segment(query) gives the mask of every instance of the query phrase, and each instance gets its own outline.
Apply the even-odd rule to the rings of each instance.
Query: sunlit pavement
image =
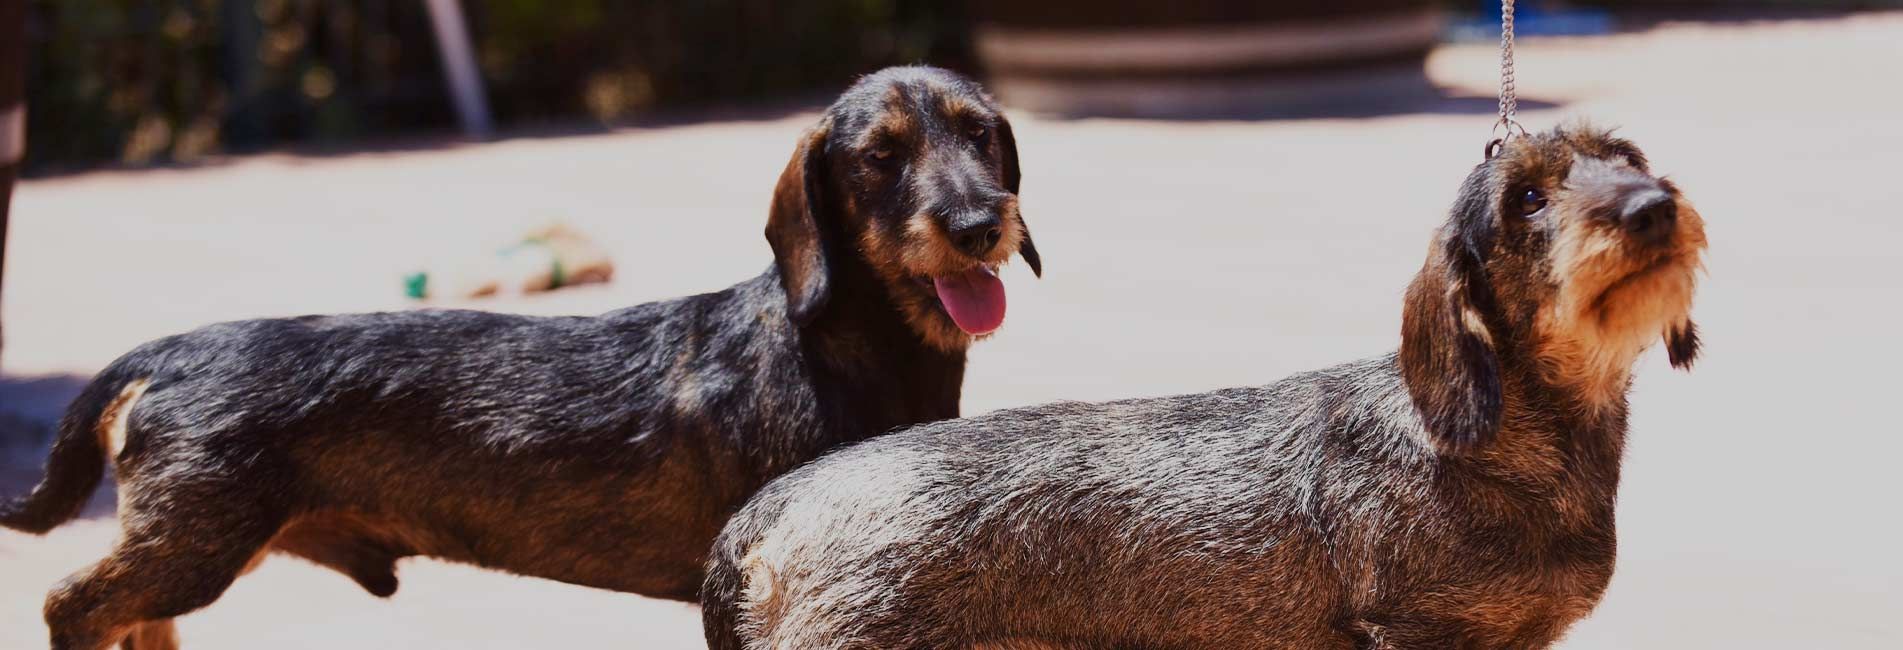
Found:
[[[1520,88],[1534,129],[1577,115],[1622,127],[1693,198],[1710,225],[1710,273],[1695,310],[1708,346],[1696,373],[1673,373],[1655,351],[1639,371],[1621,505],[1619,573],[1598,612],[1576,628],[1565,648],[1874,648],[1903,635],[1903,582],[1895,462],[1903,453],[1895,411],[1903,278],[1899,268],[1903,86],[1894,67],[1903,55],[1903,13],[1789,22],[1678,25],[1606,38],[1521,41]],[[16,192],[5,305],[9,377],[86,375],[141,341],[215,321],[247,317],[405,308],[399,276],[433,253],[488,245],[552,216],[567,218],[618,252],[618,283],[480,305],[488,309],[577,314],[723,286],[764,269],[770,256],[760,234],[771,187],[811,113],[766,119],[333,156],[263,155],[185,169],[95,173],[27,182]],[[1045,260],[1046,278],[1009,268],[1010,318],[1001,333],[975,350],[965,389],[967,414],[1061,398],[1102,399],[1264,383],[1292,372],[1379,353],[1396,346],[1401,288],[1420,264],[1429,234],[1487,140],[1497,53],[1485,44],[1444,49],[1429,64],[1446,96],[1344,111],[1369,118],[1244,121],[1015,120],[1025,176],[1023,206]],[[398,595],[380,602],[341,576],[276,558],[180,626],[188,648],[699,648],[695,608],[430,562],[405,563]],[[109,515],[70,526],[42,539],[0,531],[0,648],[44,647],[40,599],[55,580],[103,554],[115,532]]]

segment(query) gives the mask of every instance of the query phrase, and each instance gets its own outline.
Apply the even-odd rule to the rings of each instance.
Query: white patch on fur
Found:
[[[749,551],[740,563],[743,579],[738,628],[742,638],[763,642],[759,644],[748,643],[749,650],[769,650],[776,646],[770,641],[777,633],[786,610],[785,589],[776,566],[785,559],[770,538]]]
[[[106,407],[98,423],[98,431],[101,437],[101,445],[107,451],[109,458],[115,459],[122,453],[126,443],[130,414],[132,410],[149,386],[149,378],[141,378],[126,385],[118,396]]]
[[[1491,334],[1479,313],[1470,308],[1461,309],[1460,316],[1463,328],[1489,346],[1493,345]]]

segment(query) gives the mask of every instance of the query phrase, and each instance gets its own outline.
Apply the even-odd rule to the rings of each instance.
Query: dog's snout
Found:
[[[996,214],[989,211],[966,211],[953,216],[946,225],[952,242],[959,250],[974,257],[981,256],[991,251],[1003,237],[1002,222]]]
[[[1620,225],[1631,235],[1648,244],[1656,244],[1664,242],[1673,230],[1677,219],[1676,201],[1668,192],[1657,188],[1647,188],[1628,195],[1619,215]]]

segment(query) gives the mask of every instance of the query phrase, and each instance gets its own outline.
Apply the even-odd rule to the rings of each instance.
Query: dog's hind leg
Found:
[[[108,557],[66,579],[50,593],[44,609],[53,650],[102,650],[121,642],[138,649],[175,647],[169,619],[197,610],[215,601],[255,559],[281,526],[282,517],[257,503],[257,496],[239,488],[211,489],[194,485],[190,477],[165,477],[178,482],[142,492],[137,484],[122,485],[122,538]]]
[[[121,650],[178,650],[180,646],[176,629],[175,618],[164,618],[138,623],[125,637],[120,644]],[[240,577],[250,574],[264,559],[265,553],[257,553],[239,574]]]

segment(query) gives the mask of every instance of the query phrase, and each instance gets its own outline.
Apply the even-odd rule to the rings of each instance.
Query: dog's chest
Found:
[[[1522,546],[1493,559],[1494,571],[1477,570],[1477,579],[1454,593],[1464,593],[1466,602],[1452,605],[1456,611],[1453,618],[1469,628],[1460,636],[1480,641],[1484,647],[1542,648],[1558,639],[1570,626],[1590,613],[1600,600],[1612,574],[1614,547],[1609,529],[1602,534],[1596,530],[1590,533],[1562,533],[1541,539],[1522,539]]]
[[[1367,547],[1358,593],[1364,594],[1355,634],[1365,647],[1459,647],[1544,648],[1595,607],[1612,577],[1615,549],[1609,497],[1584,490],[1542,490],[1539,498],[1518,490],[1463,487],[1459,499],[1436,500],[1441,504],[1457,503],[1461,506],[1437,511],[1443,526],[1383,537],[1384,542]],[[1420,514],[1422,503],[1403,510]]]

